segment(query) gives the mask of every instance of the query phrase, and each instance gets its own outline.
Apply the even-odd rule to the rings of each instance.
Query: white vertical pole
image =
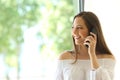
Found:
[[[96,77],[96,71],[95,70],[91,70],[90,73],[90,80],[96,80],[95,77],[96,79],[95,75]]]

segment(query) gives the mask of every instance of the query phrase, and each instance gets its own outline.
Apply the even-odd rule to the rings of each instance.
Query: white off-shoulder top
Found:
[[[56,71],[56,75],[55,73],[56,77],[55,80],[90,80],[90,77],[91,73],[90,75],[91,69],[90,60],[76,60],[78,61],[74,64],[71,64],[75,61],[71,59],[67,59],[65,60],[58,60],[57,70]],[[101,66],[97,69],[95,71],[96,75],[95,73],[95,80],[114,80],[114,74],[115,60],[111,59],[107,58],[109,59],[98,59],[98,61],[100,65]]]

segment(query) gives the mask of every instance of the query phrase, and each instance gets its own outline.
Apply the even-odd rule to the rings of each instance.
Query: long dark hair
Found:
[[[105,41],[101,27],[100,22],[98,18],[94,13],[90,12],[84,12],[86,11],[82,12],[81,12],[74,16],[73,22],[74,21],[76,17],[81,17],[84,21],[87,27],[89,32],[94,29],[96,31],[95,35],[96,33],[97,39],[96,48],[96,52],[99,52],[101,54],[108,54],[112,55],[112,54],[107,45]],[[77,61],[77,56],[78,52],[77,47],[76,48],[74,37],[73,40],[74,48],[74,52],[76,55],[76,59]]]

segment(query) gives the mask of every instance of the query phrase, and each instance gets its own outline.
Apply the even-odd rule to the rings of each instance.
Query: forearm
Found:
[[[96,54],[91,54],[90,56],[91,66],[92,70],[94,70],[98,68],[99,68],[99,64],[97,59]]]

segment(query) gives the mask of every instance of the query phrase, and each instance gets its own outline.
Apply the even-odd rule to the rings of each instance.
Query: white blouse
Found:
[[[64,60],[58,60],[57,70],[55,76],[56,74],[56,76],[55,80],[90,80],[90,75],[91,69],[90,60],[76,60],[78,61],[74,64],[71,64],[75,61],[74,60],[68,59]],[[114,74],[115,60],[111,59],[98,59],[98,61],[100,65],[100,66],[96,71],[95,69],[96,75],[95,74],[96,79],[94,80],[113,80]]]

